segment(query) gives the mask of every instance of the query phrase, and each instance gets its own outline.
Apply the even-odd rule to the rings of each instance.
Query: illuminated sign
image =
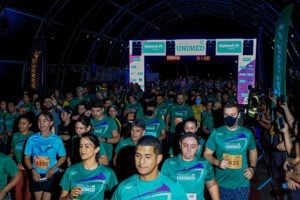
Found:
[[[206,55],[206,40],[204,39],[194,39],[190,40],[175,40],[175,55]]]
[[[166,60],[169,61],[180,61],[181,59],[181,57],[179,56],[172,56],[168,55],[170,56],[166,56]]]
[[[209,56],[197,56],[196,59],[198,61],[210,61],[211,59],[211,57]]]
[[[196,56],[196,60],[201,61],[209,61],[211,58],[209,52],[211,43],[215,44],[216,55],[235,56],[238,58],[237,98],[239,104],[248,104],[248,86],[251,85],[254,87],[255,81],[256,50],[256,39],[251,39],[253,43],[250,50],[252,54],[243,54],[247,46],[243,44],[250,39],[208,39],[210,40],[204,39],[181,39],[179,40],[148,40],[130,41],[129,54],[130,65],[129,66],[129,80],[130,82],[139,84],[142,90],[144,90],[145,82],[145,63],[144,61],[146,56],[166,56],[167,49],[171,49],[166,58],[169,61],[179,61],[182,56]],[[137,56],[132,50],[133,44],[140,44],[142,49],[141,54]],[[206,54],[208,48],[208,55]]]
[[[153,41],[143,41],[142,44],[142,54],[145,55],[166,55],[166,41],[164,40],[159,40],[155,41],[151,40]]]
[[[233,40],[223,39],[221,40],[216,40],[216,55],[228,55],[241,54],[243,49],[242,42],[242,40]]]

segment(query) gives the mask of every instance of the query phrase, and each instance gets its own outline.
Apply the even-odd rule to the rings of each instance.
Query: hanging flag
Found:
[[[288,34],[291,16],[291,14],[293,10],[293,4],[290,4],[280,13],[278,21],[276,23],[275,41],[274,52],[274,56],[273,77],[273,91],[275,96],[278,97],[281,95],[286,95],[286,54],[287,48]]]

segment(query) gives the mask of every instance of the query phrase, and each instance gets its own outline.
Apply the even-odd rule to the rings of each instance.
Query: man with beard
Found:
[[[59,108],[58,106],[55,98],[50,96],[45,96],[43,100],[42,109],[42,110],[46,112],[50,112],[53,116],[54,120],[54,125],[53,123],[54,131],[57,135],[59,131],[59,126],[61,123],[61,121],[59,117],[59,111],[58,113]]]
[[[254,137],[251,131],[243,127],[239,126],[238,122],[239,116],[239,110],[237,105],[231,104],[227,104],[224,108],[224,119],[225,125],[214,130],[209,137],[207,141],[204,156],[211,164],[216,166],[216,178],[220,188],[220,196],[222,200],[235,199],[248,200],[250,191],[250,180],[254,175],[254,170],[256,166],[257,158],[257,151]],[[213,155],[216,151],[216,157]]]

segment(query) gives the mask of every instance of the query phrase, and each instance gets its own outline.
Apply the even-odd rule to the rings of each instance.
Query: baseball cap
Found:
[[[63,107],[60,111],[61,113],[66,112],[69,114],[72,114],[73,112],[72,108],[70,106],[67,106]]]

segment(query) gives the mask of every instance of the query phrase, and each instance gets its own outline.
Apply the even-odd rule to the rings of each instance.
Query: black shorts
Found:
[[[39,192],[44,191],[42,192],[47,192],[51,193],[51,192],[53,189],[53,183],[55,178],[55,174],[54,173],[51,177],[46,180],[44,180],[37,182],[31,177],[31,184],[33,192]],[[41,178],[45,178],[46,174],[40,174]]]

